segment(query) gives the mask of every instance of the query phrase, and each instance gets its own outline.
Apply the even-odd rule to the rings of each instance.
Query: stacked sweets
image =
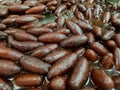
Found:
[[[0,90],[120,90],[120,12],[120,8],[118,3],[107,3],[108,0],[0,0]]]

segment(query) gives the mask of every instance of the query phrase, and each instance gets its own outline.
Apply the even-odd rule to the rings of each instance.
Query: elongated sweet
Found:
[[[120,9],[119,0],[0,0],[0,90],[120,90],[120,81],[119,79],[120,75],[120,30]]]
[[[14,36],[16,40],[21,41],[36,41],[38,39],[36,37],[30,34],[23,32],[17,32],[12,35]]]
[[[9,36],[9,44],[15,48],[20,51],[24,51],[22,52],[26,51],[30,51],[33,50],[38,47],[43,45],[44,44],[39,42],[29,41],[30,42],[26,41],[22,42],[14,40],[12,36]]]
[[[29,14],[34,14],[42,12],[45,8],[46,6],[42,4],[39,5],[34,7],[33,7],[25,11],[27,12],[24,13]]]
[[[65,50],[57,50],[55,51],[54,51],[44,57],[43,60],[49,63],[54,63],[55,62],[59,59],[71,53],[71,51]]]
[[[67,38],[64,34],[59,33],[55,32],[56,33],[48,33],[41,35],[40,35],[38,39],[39,39],[39,41],[47,43],[58,43],[63,40]]]
[[[0,68],[1,66],[0,71],[0,75],[8,76],[16,74],[20,72],[20,67],[17,66],[14,62],[6,60],[0,60]]]
[[[62,41],[60,44],[62,47],[66,47],[67,48],[72,47],[76,47],[81,46],[87,43],[88,38],[84,35],[74,35],[76,36],[72,36]]]
[[[96,86],[97,85],[100,89],[101,88],[105,90],[109,90],[113,88],[114,88],[114,82],[113,81],[104,71],[97,69],[94,68],[91,73],[91,76],[92,80]]]
[[[18,61],[20,58],[21,57],[24,55],[18,51],[17,50],[5,47],[1,47],[0,50],[0,58],[9,60],[14,61]]]
[[[45,27],[42,27],[38,28],[32,28],[27,30],[28,33],[38,36],[42,34],[53,32],[54,31],[50,28]]]
[[[38,48],[36,50],[35,49],[31,55],[32,56],[39,58],[42,58],[43,57],[54,50],[58,48],[58,45],[56,44],[48,44],[48,45]]]
[[[69,29],[70,29],[73,34],[78,35],[82,35],[83,33],[82,29],[80,28],[82,27],[80,27],[75,23],[71,21],[66,21],[66,24]]]
[[[108,52],[107,48],[100,43],[98,42],[94,42],[91,44],[91,48],[95,51],[100,55],[106,55]]]
[[[77,55],[75,53],[71,53],[73,54],[70,54],[61,59],[60,59],[54,64],[53,64],[48,73],[48,78],[52,78],[56,76],[58,76],[68,72],[73,66],[75,63],[77,59]]]
[[[28,56],[24,56],[22,57],[21,57],[20,61],[19,61],[22,66],[25,70],[30,71],[34,73],[42,74],[46,74],[51,66],[51,65],[44,62],[36,58]]]
[[[29,10],[29,6],[25,5],[12,5],[14,6],[9,6],[8,10],[9,8],[9,11],[16,13],[18,13],[25,12],[28,8]]]
[[[80,58],[72,73],[69,80],[69,84],[71,88],[75,90],[80,90],[78,89],[82,87],[82,86],[85,82],[87,78],[89,69],[89,64],[86,58]]]
[[[35,74],[34,74],[26,73],[28,74],[23,74],[16,77],[15,77],[14,81],[16,84],[17,85],[21,87],[26,87],[37,86],[41,84],[42,83],[42,79],[39,75]]]

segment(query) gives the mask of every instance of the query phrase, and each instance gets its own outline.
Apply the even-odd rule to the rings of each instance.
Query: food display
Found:
[[[0,0],[0,90],[120,90],[120,0]]]

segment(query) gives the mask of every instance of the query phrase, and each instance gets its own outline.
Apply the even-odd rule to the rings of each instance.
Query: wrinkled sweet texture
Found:
[[[120,0],[0,0],[0,90],[47,90],[96,90],[100,89],[105,90],[110,90],[114,88],[115,90],[120,89],[120,35],[120,13],[118,12],[120,8]]]

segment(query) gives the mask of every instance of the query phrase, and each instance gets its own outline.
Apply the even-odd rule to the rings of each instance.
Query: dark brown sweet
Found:
[[[15,61],[19,60],[22,55],[23,57],[23,54],[18,51],[17,50],[5,47],[1,47],[0,50],[0,58],[9,60],[14,61]]]
[[[75,90],[79,90],[79,87],[80,89],[85,82],[87,78],[89,70],[89,64],[86,58],[80,58],[78,61],[78,62],[73,71],[70,77],[69,82],[70,87]]]
[[[63,16],[59,16],[57,20],[58,27],[61,28],[62,28],[65,22],[65,18]]]
[[[59,29],[55,32],[61,33],[67,35],[68,35],[72,32],[70,30],[65,28],[60,28],[62,29]]]
[[[62,75],[62,74],[66,73],[73,67],[77,60],[77,55],[75,53],[71,53],[73,54],[70,54],[60,59],[54,64],[53,64],[48,73],[48,78],[52,78],[56,76]]]
[[[87,49],[85,53],[86,58],[89,60],[93,61],[93,62],[98,60],[98,56],[95,51],[91,49]]]
[[[108,52],[107,48],[105,46],[98,42],[93,42],[90,46],[94,51],[100,55],[106,55]]]
[[[51,90],[66,90],[68,86],[67,85],[67,77],[63,76],[60,76],[53,78],[50,82],[49,86]]]
[[[33,16],[29,15],[24,15],[22,16],[21,16],[15,19],[15,22],[19,24],[25,24],[36,20],[38,19]]]
[[[7,60],[0,60],[0,68],[1,66],[0,71],[0,75],[8,76],[13,75],[20,72],[20,67],[17,66],[14,62]]]
[[[0,0],[0,90],[113,90],[119,90],[120,62],[120,15],[119,11],[120,9],[119,0]]]
[[[14,80],[15,84],[21,87],[26,87],[37,86],[41,84],[42,83],[42,79],[39,75],[35,74],[31,74],[29,73],[27,74],[23,74],[16,77],[15,78]]]
[[[58,45],[56,44],[48,44],[48,45],[38,48],[32,52],[34,53],[31,54],[31,56],[39,58],[42,58],[43,57],[54,50],[58,48]]]
[[[85,31],[92,31],[93,29],[93,27],[91,25],[80,20],[75,19],[72,21],[79,25],[80,28]]]
[[[39,36],[38,40],[41,42],[50,43],[58,43],[67,38],[65,35],[60,33],[55,32],[53,33],[47,33]]]
[[[29,6],[25,5],[21,5],[17,4],[19,5],[12,5],[8,7],[10,8],[8,8],[10,12],[17,13],[25,12],[28,8],[29,10]]]
[[[101,27],[95,26],[94,25],[93,33],[94,35],[99,37],[102,36],[102,31]]]
[[[13,34],[14,38],[19,41],[36,41],[38,39],[36,37],[30,34],[23,32],[17,32]]]
[[[60,13],[67,8],[66,5],[60,5],[55,11],[56,15],[58,13]]]
[[[11,36],[9,36],[9,40],[8,38],[9,42],[9,44],[13,47],[20,51],[24,51],[22,52],[29,51],[34,50],[34,49],[39,47],[44,45],[43,44],[43,43],[31,41],[27,42],[29,41],[26,41],[22,42],[14,40],[15,39]]]
[[[93,81],[96,86],[97,84],[97,87],[102,88],[104,90],[109,90],[113,88],[114,88],[114,84],[113,80],[103,71],[95,68],[93,69],[92,70],[91,75],[92,81]]]
[[[21,57],[20,61],[19,61],[22,66],[25,70],[29,71],[40,74],[46,74],[51,66],[51,65],[48,64],[36,58],[28,56],[25,56]]]
[[[113,54],[112,53],[108,53],[107,55],[103,57],[101,62],[104,68],[108,69],[113,67],[114,61]]]
[[[45,8],[46,6],[42,4],[39,5],[34,7],[33,7],[25,11],[27,12],[24,13],[29,14],[34,14],[42,12]]]
[[[81,46],[87,43],[88,38],[84,35],[74,35],[76,36],[72,36],[62,41],[60,44],[62,47],[70,48],[71,47],[76,47]]]
[[[71,31],[74,35],[82,35],[83,33],[82,29],[80,28],[82,27],[80,27],[75,23],[71,21],[66,21],[66,24],[67,26]]]
[[[67,55],[71,53],[71,51],[67,50],[58,50],[54,51],[50,53],[43,58],[43,60],[49,63],[53,63],[57,61],[58,59],[62,58]]]
[[[27,30],[28,33],[38,36],[42,34],[47,33],[53,32],[53,30],[49,28],[45,27],[41,27],[39,28],[32,28]]]

